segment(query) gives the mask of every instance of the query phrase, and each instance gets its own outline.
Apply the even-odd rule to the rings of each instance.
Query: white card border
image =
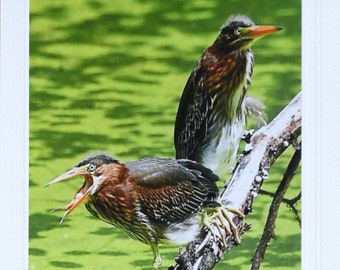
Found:
[[[340,37],[338,28],[340,24],[339,16],[340,4],[334,0],[303,0],[302,5],[302,70],[303,106],[303,163],[302,167],[303,185],[302,216],[303,223],[302,238],[302,269],[333,269],[337,263],[340,239],[338,231],[340,220],[338,214],[338,208],[340,185],[338,177],[340,168],[338,139],[340,132],[338,103],[340,99],[339,79],[340,75],[340,58],[339,47]],[[0,269],[28,269],[28,134],[28,109],[29,91],[28,87],[29,45],[29,1],[6,0],[1,2],[1,16],[0,117],[0,158],[1,162],[0,207],[0,252],[1,256]]]
[[[29,1],[9,0],[1,1],[1,12],[0,79],[0,160],[1,164],[0,197],[0,252],[1,256],[0,265],[0,269],[28,269],[28,162],[29,158],[28,151],[28,146],[29,136],[28,129],[29,71]]]

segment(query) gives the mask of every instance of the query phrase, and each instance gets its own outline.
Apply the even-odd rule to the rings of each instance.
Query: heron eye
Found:
[[[93,172],[96,170],[96,165],[94,164],[90,164],[87,169],[88,171],[92,173]]]
[[[243,33],[242,28],[239,27],[234,30],[234,34],[237,36],[239,36]]]

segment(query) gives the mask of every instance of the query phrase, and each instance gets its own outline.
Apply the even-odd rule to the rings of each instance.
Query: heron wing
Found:
[[[181,221],[200,210],[204,204],[214,203],[218,189],[215,183],[219,178],[205,167],[195,162],[188,160],[177,160],[157,158],[145,158],[134,162],[127,163],[126,165],[136,182],[139,190],[141,212],[147,215],[149,219],[167,222]]]
[[[179,105],[175,122],[174,139],[176,154],[176,158],[186,158],[194,160],[196,151],[201,147],[207,136],[208,126],[209,123],[212,105],[212,101],[209,95],[208,90],[205,84],[205,79],[206,73],[202,68],[200,62],[198,62],[191,74],[184,89]]]

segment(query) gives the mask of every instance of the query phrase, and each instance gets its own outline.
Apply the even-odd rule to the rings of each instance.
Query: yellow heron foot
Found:
[[[221,239],[225,248],[227,248],[227,245],[222,228],[228,232],[229,234],[233,234],[237,244],[241,243],[239,236],[239,232],[237,227],[230,216],[230,212],[242,218],[246,217],[243,213],[236,209],[230,208],[226,206],[218,206],[220,207],[213,208],[206,211],[203,218],[203,223],[212,234],[216,242],[216,234],[213,228],[213,225],[218,230]]]

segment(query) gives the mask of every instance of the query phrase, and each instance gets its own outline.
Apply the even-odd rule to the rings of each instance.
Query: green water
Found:
[[[243,13],[249,15],[258,24],[268,24],[284,26],[284,30],[263,39],[254,46],[256,64],[249,94],[260,98],[266,105],[269,121],[283,108],[300,89],[301,49],[300,1],[291,0],[282,2],[266,1],[164,1],[130,0],[126,1],[106,0],[41,1],[30,0],[30,128],[29,269],[150,269],[153,255],[148,246],[130,239],[121,231],[95,219],[83,206],[78,207],[63,223],[58,224],[63,212],[50,213],[49,210],[67,204],[81,185],[82,179],[75,179],[45,189],[44,184],[74,165],[90,152],[107,151],[122,162],[147,156],[174,157],[173,126],[180,95],[193,66],[205,48],[211,44],[217,36],[219,28],[230,14]],[[300,269],[300,229],[289,209],[282,204],[276,228],[277,240],[271,242],[262,269]],[[248,269],[266,218],[270,197],[259,196],[254,205],[254,213],[248,216],[246,222],[253,224],[253,229],[244,235],[241,246],[233,249],[214,269]],[[292,152],[288,151],[287,155],[282,156],[272,169],[270,177],[262,188],[274,192]],[[177,246],[160,246],[165,266],[171,266],[178,250]],[[299,171],[286,197],[296,196],[300,187]]]

